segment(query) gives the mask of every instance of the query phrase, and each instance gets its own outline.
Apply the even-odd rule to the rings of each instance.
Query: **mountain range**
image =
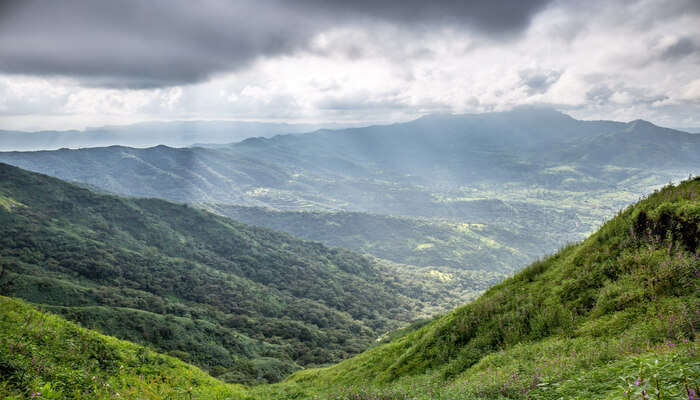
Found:
[[[138,147],[147,147],[163,144],[171,146],[189,146],[199,143],[224,143],[238,141],[254,136],[271,136],[276,134],[308,132],[324,127],[340,127],[335,124],[299,124],[232,121],[169,121],[167,122],[145,122],[133,124],[96,127],[90,127],[83,130],[55,131],[40,131],[32,132],[0,130],[0,149],[20,151],[53,150],[64,148],[79,148],[118,145]]]
[[[206,209],[232,210],[227,205],[263,207],[276,211],[350,212],[355,221],[346,223],[360,227],[368,221],[361,213],[407,217],[433,221],[423,238],[444,236],[437,227],[445,222],[478,225],[509,234],[490,238],[495,246],[520,255],[500,257],[501,271],[515,271],[536,257],[551,253],[564,244],[583,239],[619,209],[652,190],[696,172],[700,161],[700,136],[655,126],[647,122],[582,121],[550,109],[517,109],[509,112],[457,115],[434,115],[399,124],[251,138],[233,144],[184,148],[161,146],[142,149],[118,146],[69,150],[0,153],[0,161],[77,183],[96,190],[128,196],[151,197],[193,204]],[[460,268],[494,270],[477,257],[433,258],[429,263]],[[427,260],[419,260],[414,247],[388,258],[396,262],[426,264]],[[378,240],[363,240],[368,244],[350,247],[385,259],[387,252],[367,250],[380,247]],[[296,234],[302,233],[268,219],[260,224]],[[322,218],[330,222],[338,216],[317,214],[305,220]],[[348,242],[328,238],[327,244],[344,245]],[[416,242],[405,234],[400,240]],[[435,241],[421,239],[417,246]],[[319,241],[319,236],[304,236]]]

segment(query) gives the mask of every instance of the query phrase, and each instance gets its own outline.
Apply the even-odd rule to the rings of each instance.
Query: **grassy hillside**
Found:
[[[321,365],[339,361],[367,348],[379,335],[413,320],[455,305],[453,293],[461,288],[444,277],[376,261],[351,252],[301,240],[263,228],[255,228],[184,205],[151,199],[128,199],[97,194],[56,179],[0,164],[0,294],[19,297],[105,333],[145,344],[195,364],[230,382],[273,382],[302,366]],[[476,289],[461,292],[473,295],[501,277],[473,275]],[[409,272],[397,279],[396,267]]]
[[[690,398],[689,393],[700,391],[700,336],[697,331],[700,319],[700,177],[675,186],[669,186],[625,210],[580,244],[567,246],[549,258],[536,262],[512,278],[492,288],[475,301],[427,324],[403,332],[400,337],[332,367],[298,372],[281,385],[260,389],[260,396],[322,396],[337,399],[405,399],[412,398],[474,399],[645,398],[671,399]]]
[[[39,312],[23,302],[0,296],[0,398],[9,400],[33,398],[48,399],[140,399],[147,398],[155,400],[204,398],[209,399],[228,399],[241,398],[246,391],[241,386],[225,384],[202,371],[175,358],[156,353],[144,347],[110,337],[79,327],[56,316]]]

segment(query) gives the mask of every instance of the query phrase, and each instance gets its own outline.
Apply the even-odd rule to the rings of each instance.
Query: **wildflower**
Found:
[[[38,392],[32,392],[31,397],[31,398],[35,398],[41,396],[41,393],[37,391]]]
[[[638,379],[634,381],[635,386],[639,386],[641,383],[641,377],[638,377],[640,378],[636,378]]]
[[[691,400],[695,400],[696,398],[697,393],[694,389],[690,388],[687,389],[688,393],[688,399]]]

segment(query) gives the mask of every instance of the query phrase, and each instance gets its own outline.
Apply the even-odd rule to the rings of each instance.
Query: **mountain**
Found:
[[[432,194],[458,192],[467,186],[518,181],[525,185],[576,190],[612,187],[651,168],[688,170],[697,166],[700,137],[638,121],[627,124],[608,121],[579,121],[555,111],[534,109],[482,114],[431,116],[406,123],[331,131],[326,130],[300,135],[281,135],[270,138],[251,138],[229,146],[177,149],[161,146],[145,149],[136,149],[119,146],[91,149],[0,153],[0,161],[68,180],[91,184],[120,194],[158,197],[176,201],[232,203],[295,209],[306,206],[322,209],[341,209],[410,215],[430,216],[449,214],[450,210],[427,210],[435,201]],[[669,160],[668,150],[679,152]],[[611,145],[601,153],[607,141]],[[656,157],[640,158],[651,153]]]
[[[229,143],[255,136],[272,136],[278,134],[309,132],[324,127],[335,127],[333,124],[318,125],[235,121],[172,121],[168,122],[147,122],[127,125],[86,128],[85,130],[24,132],[20,131],[0,131],[0,149],[7,151],[55,150],[62,148],[77,148],[119,145],[138,147],[149,147],[161,144],[172,146],[188,146],[198,143]]]
[[[475,301],[429,322],[396,333],[391,341],[329,368],[299,371],[272,391],[279,397],[347,399],[404,398],[516,399],[605,398],[693,398],[700,381],[700,364],[697,359],[700,341],[696,328],[700,325],[700,177],[676,185],[669,185],[621,212],[583,242],[565,247],[553,256],[534,263],[513,277],[493,287]]]
[[[642,162],[652,168],[668,168],[700,165],[700,135],[682,132],[671,129],[659,127],[646,121],[638,120],[629,123],[624,129],[600,135],[577,144],[566,154],[578,163],[585,164],[617,165],[624,167],[636,167]]]
[[[380,214],[486,226],[509,234],[494,239],[501,248],[515,250],[527,258],[498,257],[500,266],[515,271],[536,256],[549,254],[565,243],[583,239],[618,209],[670,181],[676,181],[698,171],[700,148],[697,136],[663,128],[644,122],[580,121],[550,109],[521,109],[502,113],[427,116],[407,123],[249,139],[226,146],[179,148],[163,146],[141,149],[118,146],[90,149],[0,153],[0,161],[104,191],[128,196],[153,197],[201,205],[205,208],[232,205],[264,207],[279,211],[324,211]],[[449,266],[484,264],[478,253],[450,260],[450,256],[419,260],[410,248],[388,257],[396,262],[439,263]],[[370,247],[386,247],[387,242],[369,241],[363,246],[340,240],[327,242],[363,251]],[[398,240],[414,241],[416,237],[409,234]],[[387,252],[374,252],[384,257]]]
[[[195,364],[233,382],[275,381],[301,366],[325,364],[338,361],[367,348],[380,334],[469,300],[480,291],[501,280],[503,275],[399,265],[369,258],[348,251],[302,240],[267,229],[252,227],[181,204],[154,199],[131,199],[101,195],[56,179],[0,163],[0,295],[15,296],[110,335],[145,344]]]

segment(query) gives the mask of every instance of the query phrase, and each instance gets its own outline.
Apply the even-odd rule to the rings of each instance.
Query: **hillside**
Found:
[[[658,399],[694,398],[690,391],[700,389],[700,363],[697,358],[700,340],[696,330],[700,323],[700,177],[675,186],[668,186],[623,211],[583,242],[565,247],[553,256],[534,263],[515,276],[489,290],[477,300],[429,323],[404,332],[392,341],[332,367],[298,372],[281,385],[260,389],[261,396],[311,396],[317,394],[333,399],[420,398],[500,399],[505,398],[555,399],[564,398],[646,398],[641,390]]]
[[[21,301],[0,296],[0,399],[25,399],[29,398],[52,399],[134,399],[147,397],[151,399],[180,399],[205,398],[209,399],[240,398],[245,394],[244,388],[234,385],[226,385],[202,371],[175,358],[156,353],[144,347],[103,335],[77,326],[53,315],[39,312]]]
[[[21,298],[107,334],[149,345],[206,369],[231,382],[274,382],[299,367],[337,362],[367,348],[377,336],[412,320],[443,311],[475,296],[481,290],[500,280],[502,276],[464,272],[461,276],[434,270],[376,261],[351,252],[301,240],[268,229],[252,227],[181,204],[152,199],[129,199],[97,194],[56,179],[0,164],[0,294]]]

